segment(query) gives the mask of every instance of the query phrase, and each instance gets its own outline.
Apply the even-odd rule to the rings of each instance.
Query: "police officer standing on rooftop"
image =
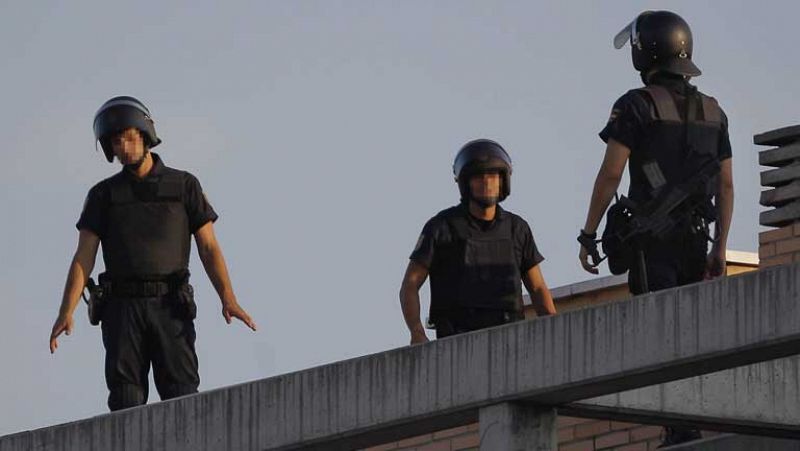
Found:
[[[155,383],[162,400],[197,392],[199,379],[193,320],[196,312],[188,272],[190,236],[194,236],[202,263],[222,302],[222,314],[228,323],[235,317],[255,331],[255,323],[239,304],[233,291],[221,249],[215,237],[213,223],[218,217],[205,197],[198,180],[192,174],[165,166],[160,157],[149,150],[161,143],[147,108],[134,97],[113,97],[102,105],[94,119],[94,132],[109,163],[116,157],[123,166],[120,172],[98,183],[90,190],[77,226],[79,233],[78,245],[69,270],[59,313],[50,335],[50,349],[53,353],[58,346],[57,339],[62,333],[70,334],[73,328],[73,315],[94,265],[98,247],[101,242],[106,272],[100,275],[101,302],[94,305],[95,313],[102,324],[103,342],[106,350],[105,375],[109,391],[108,406],[112,411],[147,403],[148,394],[148,373],[152,363]]]
[[[521,280],[530,294],[533,306],[539,316],[556,314],[552,298],[543,278],[539,264],[543,259],[538,250],[529,226],[522,218],[500,207],[499,203],[509,195],[512,164],[508,153],[496,142],[484,139],[468,142],[458,153],[452,168],[461,194],[461,204],[440,212],[426,223],[411,256],[400,290],[400,300],[405,321],[411,334],[411,345],[428,341],[420,317],[419,290],[430,273],[431,281],[430,321],[435,324],[437,338],[503,324],[523,319]]]
[[[720,172],[693,195],[699,197],[698,204],[705,204],[705,212],[693,212],[660,239],[646,238],[627,246],[637,246],[636,253],[644,258],[630,262],[629,286],[632,293],[637,294],[683,285],[723,275],[726,268],[725,252],[733,206],[733,191],[731,154],[727,118],[715,100],[698,91],[689,81],[702,73],[692,61],[693,40],[689,25],[678,15],[667,11],[646,11],[637,16],[635,20],[618,34],[614,41],[615,47],[620,48],[627,42],[631,43],[633,65],[639,72],[645,87],[630,90],[616,101],[607,124],[599,136],[607,144],[605,156],[596,179],[585,224],[578,237],[581,242],[579,260],[584,269],[596,275],[596,262],[588,262],[591,251],[585,244],[595,241],[597,227],[617,189],[626,164],[629,160],[630,177],[629,198],[634,204],[642,205],[653,199],[660,190],[667,190],[687,180],[712,163]],[[699,437],[697,430],[668,430],[665,445]],[[706,256],[709,235],[706,225],[714,221],[716,225],[712,248]]]

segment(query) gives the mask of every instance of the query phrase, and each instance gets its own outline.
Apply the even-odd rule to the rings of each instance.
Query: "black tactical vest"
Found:
[[[668,184],[677,184],[694,174],[707,162],[718,157],[718,151],[721,126],[721,110],[715,99],[696,91],[686,97],[684,108],[680,111],[674,98],[666,87],[658,85],[651,85],[637,90],[652,99],[651,118],[644,131],[644,141],[639,152],[631,152],[631,167],[639,170],[632,170],[629,197],[636,202],[651,200],[654,192]],[[705,192],[697,194],[710,200],[713,193],[713,184],[710,183]]]
[[[518,261],[515,254],[511,219],[499,220],[492,231],[482,233],[470,226],[466,217],[460,215],[446,219],[452,238],[450,242],[437,248],[434,265],[435,271],[431,271],[431,319],[435,321],[436,316],[448,310],[467,308],[482,308],[515,311],[521,307],[521,277]]]
[[[122,174],[110,179],[110,204],[108,210],[106,233],[102,241],[103,256],[107,273],[114,278],[137,278],[144,279],[157,278],[188,268],[190,248],[189,220],[183,201],[183,181],[181,175],[168,173],[152,179],[133,181]]]

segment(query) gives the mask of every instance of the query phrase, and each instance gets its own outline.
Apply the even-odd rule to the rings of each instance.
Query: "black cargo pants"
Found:
[[[707,238],[701,234],[693,233],[690,229],[672,234],[667,240],[651,240],[643,242],[648,283],[648,291],[652,292],[702,281],[706,267],[707,249]],[[699,429],[692,427],[665,427],[664,439],[660,447],[672,445],[702,438]],[[636,260],[629,274],[629,288],[632,294],[637,295],[645,292],[640,280]]]
[[[702,281],[706,267],[707,247],[707,238],[700,234],[688,230],[673,234],[665,240],[649,240],[642,243],[644,251],[648,285],[648,291],[652,292]],[[629,288],[632,294],[637,295],[645,292],[640,280],[638,270],[638,257],[634,254],[635,260],[628,277]]]
[[[155,384],[162,400],[197,392],[199,384],[198,361],[195,349],[195,331],[193,321],[182,317],[176,311],[176,304],[170,295],[160,297],[114,298],[108,300],[104,308],[102,319],[102,333],[104,346],[106,350],[105,367],[106,384],[109,390],[108,405],[111,411],[146,404],[148,397],[148,375],[151,364],[153,369]]]

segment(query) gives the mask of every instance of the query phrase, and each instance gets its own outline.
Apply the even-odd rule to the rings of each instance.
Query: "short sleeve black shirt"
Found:
[[[470,226],[474,226],[479,234],[491,234],[493,225],[484,226],[481,222],[470,215],[466,204],[461,204],[442,211],[428,221],[423,228],[414,250],[410,256],[411,260],[427,268],[433,277],[437,271],[439,265],[449,264],[437,258],[437,250],[452,243],[455,238],[447,222],[448,217],[454,215],[467,216],[470,221]],[[514,244],[515,256],[521,275],[544,260],[538,249],[530,227],[526,221],[517,215],[502,209],[498,204],[495,221],[512,221],[512,239]]]
[[[147,181],[151,181],[166,174],[177,174],[183,181],[182,187],[184,191],[182,196],[188,219],[190,233],[196,232],[199,228],[207,223],[216,221],[219,217],[206,198],[198,179],[191,173],[170,168],[164,165],[160,157],[153,152],[153,167],[150,172],[142,181],[124,170],[112,177],[124,177],[133,185],[134,191],[138,189]],[[110,202],[109,178],[102,181],[91,188],[88,194],[81,214],[76,226],[80,230],[90,230],[102,239],[106,233],[107,212]]]
[[[631,90],[619,98],[614,104],[607,124],[599,134],[600,138],[607,143],[611,138],[627,147],[633,152],[640,152],[641,147],[645,140],[644,136],[645,130],[652,117],[651,111],[654,107],[650,98],[645,94],[637,90]],[[722,110],[722,126],[720,132],[718,144],[718,157],[720,161],[731,158],[732,153],[728,129],[728,118]],[[671,90],[677,98],[679,110],[681,112],[682,92],[684,82],[671,79],[654,80],[654,82],[665,86]]]

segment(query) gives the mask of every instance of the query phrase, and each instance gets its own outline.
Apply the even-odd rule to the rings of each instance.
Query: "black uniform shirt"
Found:
[[[131,183],[133,190],[146,189],[147,182],[151,182],[166,174],[178,175],[183,181],[183,187],[184,191],[182,196],[189,222],[190,233],[194,233],[202,226],[211,221],[216,221],[218,216],[205,197],[198,179],[192,174],[165,166],[158,154],[152,153],[153,161],[152,169],[144,179],[139,179],[128,171],[124,169],[113,177],[124,177]],[[109,182],[112,178],[107,178],[91,188],[87,196],[82,213],[76,227],[80,230],[90,230],[103,240],[106,230],[106,213],[110,204],[110,195]]]
[[[453,242],[454,236],[447,222],[447,218],[454,216],[468,217],[469,226],[474,228],[480,236],[490,238],[497,227],[497,221],[512,221],[512,238],[514,246],[515,256],[521,275],[545,259],[539,252],[530,228],[527,222],[517,215],[504,210],[498,204],[495,220],[490,223],[476,219],[469,213],[467,204],[463,203],[442,211],[426,223],[415,247],[410,257],[411,260],[427,268],[433,278],[441,268],[461,264],[461,261],[451,261],[436,252],[441,246],[447,246]]]
[[[621,96],[615,103],[607,124],[599,134],[600,138],[607,143],[610,139],[614,139],[629,148],[632,154],[631,161],[639,161],[643,145],[646,141],[645,133],[655,107],[650,96],[634,89]],[[675,100],[679,113],[683,114],[685,107],[684,87],[687,83],[683,79],[657,75],[651,83],[667,87]],[[728,130],[728,120],[726,114],[721,110],[721,126],[718,143],[718,156],[719,162],[732,157],[732,153]],[[644,176],[632,174],[631,180],[645,180]],[[641,168],[632,165],[631,171],[641,171]],[[643,191],[647,191],[648,187],[644,186],[639,188]],[[702,108],[699,101],[697,107]],[[676,159],[676,164],[681,164]]]

